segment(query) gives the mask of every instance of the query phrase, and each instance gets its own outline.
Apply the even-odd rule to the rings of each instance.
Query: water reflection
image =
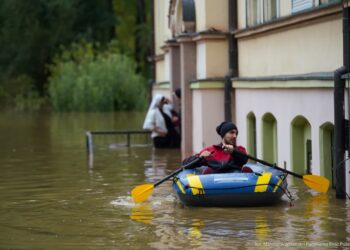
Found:
[[[329,218],[329,196],[325,194],[318,194],[313,196],[306,201],[305,206],[305,216],[310,219],[307,220],[310,225],[311,229],[310,239],[312,241],[320,241],[325,240],[324,235],[325,237],[325,233],[331,229],[329,223],[328,216]]]
[[[284,245],[303,247],[321,244],[327,244],[331,245],[334,241],[345,242],[349,240],[348,233],[344,227],[347,223],[343,220],[338,220],[339,225],[343,225],[343,229],[332,227],[332,220],[329,219],[331,209],[329,201],[330,201],[331,195],[314,195],[310,196],[304,201],[298,201],[295,207],[290,207],[287,201],[276,207],[248,208],[196,208],[184,207],[180,205],[177,199],[172,206],[166,206],[166,204],[157,200],[163,205],[155,210],[151,220],[154,227],[154,231],[158,237],[157,241],[149,244],[156,249],[162,249],[165,247],[175,247],[186,243],[193,248],[200,248],[211,249],[224,248],[228,246],[245,247],[274,247],[279,248]],[[143,211],[146,215],[150,215],[150,208],[148,207]],[[339,232],[340,229],[341,233],[337,237],[335,231]],[[304,211],[301,217],[299,211]],[[157,201],[152,201],[154,205]],[[174,236],[177,240],[173,241]]]
[[[186,244],[192,248],[216,249],[234,245],[245,248],[256,247],[274,247],[279,248],[284,245],[296,246],[298,247],[311,245],[320,242],[328,245],[327,241],[333,241],[337,239],[335,231],[341,231],[338,238],[347,242],[349,233],[344,220],[339,220],[341,226],[336,228],[332,225],[330,218],[332,208],[330,204],[330,199],[334,199],[331,194],[318,194],[310,190],[301,182],[293,180],[290,190],[296,202],[292,203],[285,196],[283,202],[274,207],[250,208],[191,208],[182,206],[174,193],[170,194],[170,184],[161,184],[165,186],[159,189],[155,196],[151,198],[151,204],[157,204],[155,210],[148,206],[144,208],[132,208],[131,218],[142,223],[150,223],[155,227],[154,231],[158,241],[149,243],[153,248],[160,249],[168,247],[175,248],[180,245]],[[169,173],[169,167],[173,163],[165,152],[152,151],[151,159],[145,161],[145,178],[152,182],[158,181]],[[164,199],[172,196],[168,204]],[[342,218],[348,215],[339,213]],[[175,199],[174,204],[170,204],[172,199]],[[137,211],[136,215],[133,210]]]
[[[295,199],[291,207],[286,196],[279,206],[250,208],[195,208],[183,206],[173,191],[170,180],[155,188],[151,197],[143,204],[134,204],[129,194],[133,187],[145,183],[153,183],[160,180],[178,168],[181,160],[180,152],[176,150],[154,150],[150,147],[110,148],[106,146],[112,138],[100,138],[94,156],[92,169],[87,168],[86,156],[85,131],[104,129],[108,130],[129,128],[138,129],[143,120],[144,115],[122,114],[0,114],[0,238],[0,248],[5,249],[167,249],[230,249],[234,248],[251,249],[258,247],[281,249],[283,243],[305,243],[350,242],[350,202],[336,199],[333,189],[324,195],[320,195],[308,189],[301,180],[294,178],[288,180],[291,192]],[[267,243],[275,243],[280,245],[268,247]],[[306,248],[304,244],[295,248]]]
[[[147,160],[146,159],[144,165],[145,169],[145,173],[144,171],[145,176],[148,181],[154,182],[160,178],[165,177],[166,175],[166,168],[168,165],[168,158],[164,155],[157,155],[155,150],[152,150],[151,159]]]
[[[152,221],[154,217],[152,208],[147,204],[140,204],[142,205],[137,205],[133,207],[132,208],[130,218],[135,221],[144,223],[146,224],[150,224]]]
[[[264,216],[259,216],[259,215],[255,217],[256,222],[255,231],[257,239],[260,242],[264,242],[269,235],[270,233],[270,227],[268,223],[267,218]]]

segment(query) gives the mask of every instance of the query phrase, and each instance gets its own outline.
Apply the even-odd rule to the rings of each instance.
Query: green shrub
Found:
[[[21,111],[37,111],[43,109],[44,105],[45,107],[47,103],[47,98],[45,97],[40,96],[38,92],[33,90],[31,90],[25,94],[20,94],[16,95],[15,100],[15,109]]]
[[[47,104],[47,101],[45,97],[40,96],[38,92],[35,87],[34,81],[30,76],[26,75],[20,75],[14,78],[3,80],[0,86],[0,105],[2,109],[16,110],[21,111],[35,111],[39,110],[43,108],[44,104]]]
[[[138,110],[144,108],[146,103],[146,84],[144,79],[139,75],[135,74],[135,67],[131,60],[127,56],[119,54],[113,45],[103,51],[99,47],[95,48],[90,44],[84,43],[79,45],[75,44],[68,50],[64,50],[59,57],[56,57],[53,63],[49,68],[51,75],[49,79],[49,94],[51,102],[55,110],[60,111],[103,111],[126,110]]]

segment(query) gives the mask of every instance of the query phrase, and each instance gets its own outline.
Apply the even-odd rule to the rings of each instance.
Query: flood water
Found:
[[[152,196],[144,204],[134,204],[130,196],[131,188],[144,183],[152,183],[161,179],[179,167],[181,156],[178,150],[154,150],[150,147],[134,146],[129,148],[116,146],[115,142],[122,139],[113,136],[96,138],[94,159],[90,164],[86,153],[85,130],[140,129],[143,119],[143,113],[114,113],[66,114],[48,113],[44,114],[0,113],[0,249],[236,249],[272,248],[277,250],[282,247],[299,248],[350,248],[350,201],[336,200],[334,189],[322,195],[307,188],[300,180],[289,177],[290,192],[295,199],[292,203],[285,195],[279,205],[271,207],[243,208],[201,208],[183,207],[171,189],[171,182],[166,182],[155,188]]]

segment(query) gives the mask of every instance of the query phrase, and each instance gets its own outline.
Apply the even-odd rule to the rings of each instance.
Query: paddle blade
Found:
[[[131,192],[132,197],[134,201],[135,202],[137,203],[145,201],[151,194],[153,192],[154,186],[153,184],[142,184],[144,185],[140,185],[134,188]]]
[[[303,178],[304,183],[310,188],[322,193],[326,193],[328,190],[330,181],[326,178],[321,176],[311,175],[304,175]]]

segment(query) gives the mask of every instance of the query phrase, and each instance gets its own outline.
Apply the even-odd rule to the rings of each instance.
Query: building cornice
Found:
[[[170,82],[168,81],[161,81],[163,82],[158,82],[154,83],[153,88],[156,89],[170,89]]]
[[[183,34],[179,35],[175,38],[178,43],[191,42],[193,42],[193,33],[185,33],[187,34]]]
[[[334,81],[333,72],[319,72],[315,73],[292,75],[266,76],[262,77],[240,77],[231,79],[233,88],[334,88]]]
[[[178,47],[179,45],[179,43],[175,40],[177,39],[168,39],[170,40],[166,40],[164,45],[160,47],[162,48],[161,49],[165,52],[170,51],[168,50],[172,47]]]
[[[200,41],[217,40],[226,40],[227,36],[227,34],[226,32],[218,31],[206,31],[202,32],[196,33],[196,36],[193,37],[193,41],[199,42]]]
[[[157,54],[159,55],[154,55],[152,58],[153,61],[156,62],[164,60],[164,54]]]
[[[224,87],[224,78],[209,78],[205,79],[197,79],[190,82],[190,88],[193,89],[223,89]]]
[[[209,29],[211,30],[199,31],[201,32],[188,33],[184,33],[180,34],[176,37],[175,38],[178,43],[187,42],[197,42],[201,41],[218,40],[226,40],[227,38],[227,32],[224,32],[219,30],[213,29]]]
[[[253,81],[246,81],[234,80],[232,83],[232,88],[241,89],[281,89],[300,88],[304,89],[309,88],[333,88],[334,86],[334,82],[332,81],[326,81],[308,80],[306,84],[305,81],[289,80],[291,81],[279,81],[267,82],[259,81],[261,82]]]
[[[282,17],[263,24],[248,28],[235,31],[234,34],[237,39],[245,38],[266,33],[272,31],[281,29],[292,28],[298,25],[302,25],[306,24],[308,25],[312,22],[320,21],[322,19],[336,18],[341,17],[342,11],[342,5],[338,3],[337,4],[333,4],[323,7],[319,7],[316,9],[311,9],[310,11],[306,11],[290,15],[291,16]]]

